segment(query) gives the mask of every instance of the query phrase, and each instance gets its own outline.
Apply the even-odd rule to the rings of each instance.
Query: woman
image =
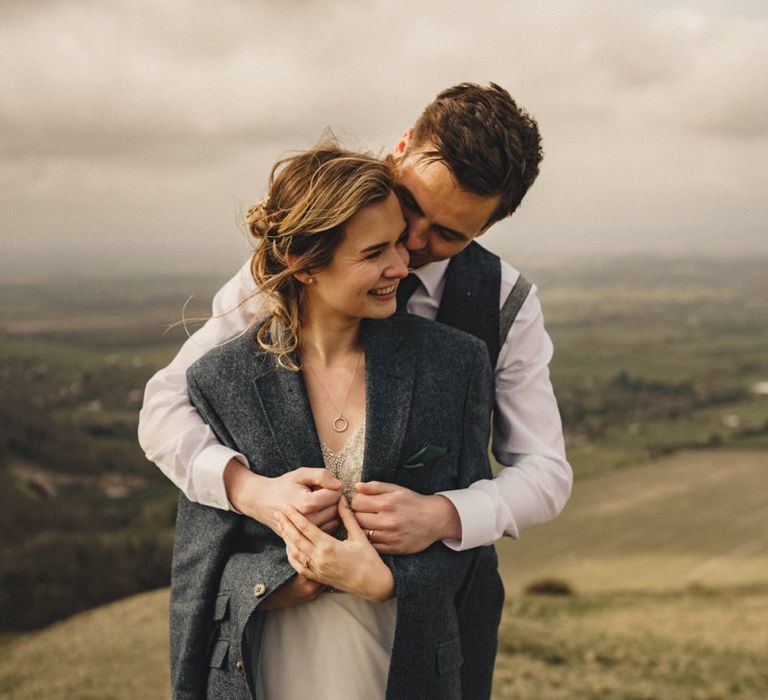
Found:
[[[421,318],[395,314],[397,284],[407,274],[404,220],[394,193],[389,165],[367,156],[341,151],[331,143],[284,160],[273,169],[269,197],[248,212],[249,229],[259,241],[251,267],[257,285],[272,303],[272,315],[257,329],[207,354],[188,370],[191,400],[222,442],[245,454],[254,471],[271,478],[300,467],[326,465],[342,482],[347,495],[358,480],[387,480],[423,493],[459,488],[491,475],[487,455],[491,387],[486,347],[477,339]],[[493,547],[455,553],[438,543],[417,555],[381,558],[360,529],[343,496],[338,506],[347,539],[333,539],[290,508],[275,517],[280,535],[252,520],[180,499],[174,555],[171,611],[172,671],[175,698],[260,698],[481,698],[490,684],[502,595]],[[291,608],[265,611],[265,601],[298,572],[331,588],[315,601]]]

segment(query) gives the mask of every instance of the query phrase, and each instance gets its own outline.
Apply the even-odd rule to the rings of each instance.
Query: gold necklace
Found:
[[[348,388],[344,400],[341,405],[341,409],[338,408],[320,379],[313,367],[305,362],[303,364],[309,367],[323,391],[326,395],[329,401],[336,412],[336,417],[332,422],[332,427],[335,432],[341,433],[347,430],[349,426],[348,420],[344,416],[342,411],[346,404],[360,364],[363,355],[362,351],[359,356]]]

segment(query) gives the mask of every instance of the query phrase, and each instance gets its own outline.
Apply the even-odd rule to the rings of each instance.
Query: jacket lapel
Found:
[[[402,324],[381,321],[366,323],[364,328],[366,359],[366,436],[362,481],[381,480],[388,481],[399,464],[402,445],[410,414],[415,372],[415,359],[413,351],[401,329]]]
[[[391,477],[399,464],[401,449],[410,414],[415,372],[415,357],[399,324],[379,321],[365,324],[364,335],[366,358],[366,437],[362,480],[386,480]],[[284,461],[284,470],[291,470],[302,466],[323,467],[323,458],[302,374],[281,368],[272,356],[262,356],[260,366],[256,368],[253,383],[266,424]]]
[[[262,357],[262,368],[254,379],[254,385],[264,417],[278,449],[284,460],[285,470],[291,470],[301,467],[323,467],[322,454],[302,374],[279,366],[274,356]]]

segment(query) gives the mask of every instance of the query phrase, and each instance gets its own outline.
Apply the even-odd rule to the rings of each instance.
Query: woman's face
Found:
[[[329,266],[311,275],[313,281],[307,285],[307,300],[313,314],[323,314],[330,320],[334,317],[339,319],[386,318],[396,311],[396,290],[399,280],[407,276],[408,255],[404,244],[407,237],[407,228],[397,197],[391,192],[387,198],[364,208],[349,220],[344,228],[344,234]]]

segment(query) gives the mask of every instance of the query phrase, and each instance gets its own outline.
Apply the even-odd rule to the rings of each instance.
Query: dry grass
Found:
[[[519,596],[509,601],[503,623],[494,694],[495,700],[520,699],[540,700],[605,699],[724,700],[732,698],[755,700],[768,697],[768,673],[764,664],[768,647],[768,588],[709,591],[703,589],[674,593],[648,594],[595,594],[574,599],[537,599]]]
[[[748,589],[696,590],[656,594],[596,594],[572,597],[516,596],[508,601],[502,626],[494,696],[495,700],[637,699],[641,698],[723,700],[733,697],[754,700],[768,696],[768,676],[764,662],[768,644],[768,587]],[[55,699],[160,700],[168,697],[167,642],[166,638],[167,590],[159,590],[82,614],[37,633],[5,640],[0,647],[0,695],[9,700]]]
[[[768,522],[765,515],[768,502],[768,455],[765,451],[709,450],[680,453],[658,461],[577,481],[572,498],[562,515],[550,524],[523,533],[519,541],[504,540],[498,544],[503,575],[509,593],[516,593],[536,579],[557,578],[569,582],[577,591],[666,590],[696,585],[727,587],[768,583]]]
[[[10,700],[54,699],[79,700],[163,699],[170,696],[167,643],[168,631],[168,590],[164,589],[134,597],[80,614],[39,632],[5,639],[0,647],[0,697]]]
[[[764,510],[768,497],[768,459],[763,452],[707,452],[676,455],[665,460],[580,481],[571,503],[560,519],[501,546],[501,563],[510,594],[502,626],[494,700],[520,699],[524,700],[755,699],[768,697],[768,541]],[[167,590],[159,590],[87,612],[36,633],[0,639],[0,696],[9,700],[54,699],[147,700],[168,698],[167,637]],[[520,594],[522,586],[547,577],[564,580],[577,591],[573,596],[536,596]]]

